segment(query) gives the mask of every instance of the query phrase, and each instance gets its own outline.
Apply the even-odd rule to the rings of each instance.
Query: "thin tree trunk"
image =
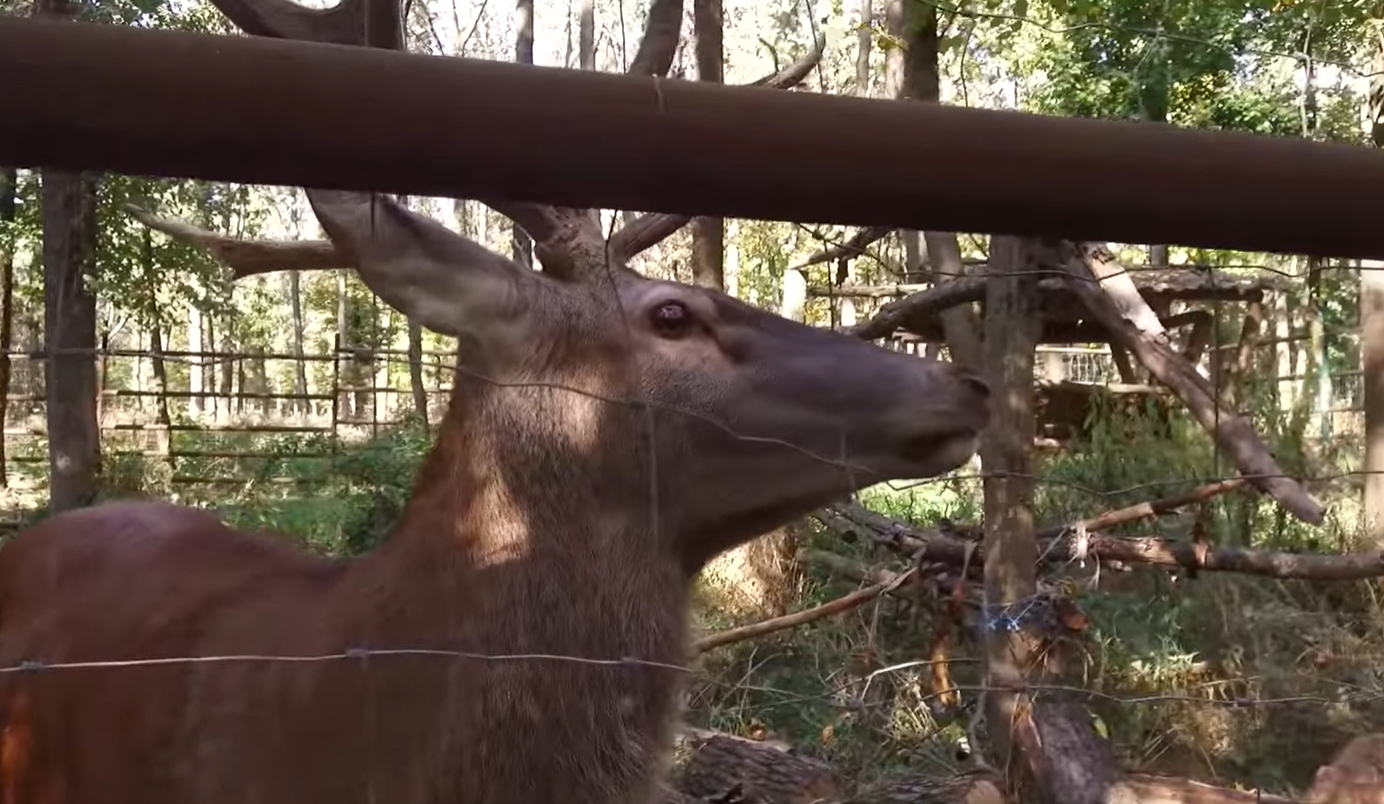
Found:
[[[889,56],[899,80],[898,98],[937,103],[940,97],[938,62],[938,17],[936,7],[925,3],[890,0],[885,20],[890,33],[904,41],[904,47],[891,51]],[[939,314],[952,361],[978,368],[983,360],[979,319],[970,305],[959,305]],[[939,284],[959,278],[965,274],[957,236],[950,232],[925,232],[923,238],[934,281]],[[895,158],[918,158],[910,154],[900,154]]]
[[[291,349],[295,358],[294,365],[295,369],[293,391],[294,395],[305,396],[308,392],[307,368],[305,358],[304,335],[304,326],[301,293],[301,275],[299,271],[290,271],[288,276],[292,323]],[[299,412],[306,415],[312,408],[309,400],[299,398],[294,401],[293,408]]]
[[[17,171],[13,168],[0,169],[0,230],[3,234],[0,238],[0,487],[8,487],[7,456],[3,430],[8,421],[8,400],[11,382],[11,359],[13,320],[13,274],[14,246],[12,234],[9,227],[14,222],[17,191]]]
[[[221,329],[220,350],[223,354],[220,365],[220,399],[217,411],[227,419],[231,417],[235,401],[235,379],[241,363],[240,359],[233,359],[227,356],[236,351],[229,321],[223,321]]]
[[[515,48],[515,59],[516,63],[532,65],[534,61],[534,0],[517,0],[515,10],[516,43]],[[515,222],[512,226],[512,255],[514,260],[523,266],[530,267],[534,265],[533,245],[532,238]]]
[[[872,46],[873,0],[860,0],[857,40],[856,73],[855,93],[858,97],[867,98],[871,96],[871,78],[870,59]],[[857,322],[857,313],[855,300],[848,296],[843,296],[833,302],[836,306],[837,323],[843,328],[853,327]],[[843,256],[838,260],[832,284],[844,286],[852,283],[852,270],[854,262],[850,256]]]
[[[161,425],[168,425],[172,422],[166,393],[168,386],[167,370],[165,361],[161,355],[164,348],[161,325],[156,322],[150,328],[150,344],[151,350],[154,354],[151,360],[154,380],[155,400],[155,414],[156,422]],[[167,452],[167,445],[161,445],[161,451]]]
[[[1365,445],[1364,468],[1365,473],[1364,494],[1365,521],[1367,538],[1374,549],[1384,549],[1384,261],[1362,261],[1359,319],[1361,329],[1360,342],[1363,376]],[[1367,104],[1367,119],[1372,122],[1371,134],[1375,147],[1384,148],[1384,2],[1375,6],[1371,27],[1373,35],[1374,55]]]
[[[428,398],[423,376],[422,361],[422,333],[421,326],[413,321],[408,321],[408,343],[410,382],[415,412],[425,425],[429,423],[428,410]]]
[[[344,385],[353,385],[351,377],[354,367],[349,363],[344,367],[340,364],[347,359],[346,352],[351,346],[348,329],[347,307],[348,303],[346,282],[347,274],[346,270],[338,270],[337,275],[337,347],[338,351],[334,358],[337,365],[338,386],[332,390],[338,397],[338,418],[343,417],[355,418],[350,406],[354,398],[350,392],[341,388],[341,380],[345,380]]]
[[[203,394],[205,387],[205,372],[203,350],[203,337],[202,312],[194,305],[188,305],[188,351],[192,354],[189,369],[189,391],[191,395],[189,401],[191,410],[197,414],[205,413],[206,398]]]
[[[857,50],[855,66],[856,94],[862,97],[868,97],[870,93],[871,73],[870,62],[873,38],[874,0],[859,0],[857,36]]]
[[[723,28],[723,13],[722,0],[695,0],[693,7],[696,62],[700,81],[719,83],[724,81]],[[693,250],[692,256],[693,284],[724,291],[725,287],[724,266],[725,223],[723,218],[700,216],[691,221]]]
[[[171,422],[167,393],[168,387],[167,367],[163,355],[165,346],[162,334],[162,325],[159,305],[154,295],[154,289],[151,285],[149,289],[150,297],[150,308],[155,314],[150,326],[151,365],[155,388],[155,415],[156,423],[166,428]],[[142,230],[141,257],[145,276],[153,276],[153,250],[151,230],[144,226]],[[157,451],[161,454],[167,454],[169,445],[169,433],[165,428],[157,432]]]
[[[1136,74],[1138,97],[1138,119],[1156,123],[1166,123],[1169,103],[1168,56],[1166,47],[1159,41],[1151,41],[1149,51],[1141,62]],[[1153,267],[1166,267],[1169,263],[1169,247],[1163,243],[1149,246],[1149,262]],[[1150,24],[1162,25],[1161,13],[1157,4],[1150,4],[1149,8],[1155,18],[1149,20]]]

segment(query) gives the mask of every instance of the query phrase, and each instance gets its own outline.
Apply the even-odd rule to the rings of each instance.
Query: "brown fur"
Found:
[[[1308,804],[1384,804],[1384,734],[1366,734],[1354,738],[1341,749],[1330,764],[1319,769],[1306,799]]]
[[[280,540],[232,531],[208,513],[156,502],[118,503],[52,516],[0,549],[0,666],[181,657],[310,656],[366,649],[439,649],[489,655],[538,654],[607,660],[629,657],[675,665],[683,662],[689,578],[714,554],[789,521],[862,483],[938,474],[969,458],[987,415],[979,384],[952,368],[783,320],[717,293],[618,273],[597,283],[563,281],[525,270],[379,197],[312,191],[309,196],[324,227],[376,292],[416,321],[460,337],[460,364],[452,405],[395,532],[381,549],[348,562],[310,557]],[[497,659],[370,655],[314,662],[244,660],[88,669],[52,668],[0,675],[0,804],[532,803],[631,804],[647,800],[663,767],[682,672],[645,664],[602,665],[551,658]],[[650,315],[671,299],[687,304],[700,325],[682,338],[659,337]]]

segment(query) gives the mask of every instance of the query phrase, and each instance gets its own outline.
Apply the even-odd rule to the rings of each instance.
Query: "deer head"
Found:
[[[600,472],[605,507],[635,509],[691,570],[719,551],[753,537],[844,493],[885,479],[936,476],[967,461],[988,418],[985,382],[952,364],[900,355],[847,336],[795,323],[715,291],[641,277],[625,265],[629,257],[675,231],[687,218],[654,214],[638,218],[606,240],[592,211],[482,198],[529,233],[543,271],[529,270],[378,194],[308,190],[313,209],[341,257],[386,302],[424,326],[459,338],[457,397],[476,433],[493,433],[503,444],[467,446],[472,452],[523,453],[529,462],[562,462],[564,477]],[[397,48],[402,42],[397,0],[346,0],[329,11],[310,11],[285,0],[216,0],[217,7],[248,33]],[[682,0],[655,0],[632,72],[666,73],[679,34]],[[785,88],[802,79],[821,54],[821,42],[803,61],[759,83]],[[544,453],[544,444],[561,445],[562,455]]]
[[[985,382],[956,365],[895,353],[853,338],[793,322],[713,290],[644,278],[595,249],[570,251],[571,272],[538,272],[519,265],[384,197],[348,192],[309,191],[312,207],[333,242],[375,294],[416,322],[459,339],[457,393],[472,392],[474,406],[461,416],[496,416],[505,442],[470,448],[546,452],[537,442],[550,441],[563,453],[564,473],[603,473],[629,496],[605,504],[659,509],[643,511],[689,570],[727,548],[857,488],[890,478],[934,476],[967,461],[988,418]]]

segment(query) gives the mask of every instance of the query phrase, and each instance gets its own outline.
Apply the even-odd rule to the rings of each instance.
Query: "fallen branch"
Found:
[[[1233,572],[1277,578],[1322,581],[1357,580],[1384,576],[1384,551],[1332,555],[1278,552],[1213,546],[1205,543],[1155,538],[1121,538],[1093,532],[1162,514],[1240,486],[1246,481],[1236,479],[1202,487],[1187,494],[1141,504],[1070,524],[1048,528],[1039,532],[1039,555],[1047,563],[1064,562],[1085,558],[1201,570]],[[829,529],[838,533],[865,531],[874,541],[923,559],[961,566],[968,548],[976,549],[975,560],[983,557],[983,549],[974,542],[936,530],[917,528],[850,503],[819,511],[813,515]]]
[[[814,297],[880,298],[885,297],[902,297],[931,290],[933,286],[928,284],[897,284],[893,285],[845,285],[837,287],[831,287],[813,286],[808,288],[808,295]]]
[[[1172,390],[1253,485],[1278,501],[1282,507],[1304,522],[1316,525],[1323,521],[1324,509],[1299,482],[1286,477],[1248,421],[1221,407],[1208,381],[1172,346],[1159,319],[1140,294],[1132,279],[1107,249],[1099,245],[1062,243],[1051,249],[1055,254],[1051,261],[1065,272],[1067,283],[1111,336],[1131,352],[1157,379]]]
[[[694,643],[693,653],[698,654],[723,646],[760,637],[775,632],[792,628],[856,608],[896,588],[913,574],[913,569],[894,576],[888,583],[878,583],[817,606],[787,615],[731,629],[708,636]]]

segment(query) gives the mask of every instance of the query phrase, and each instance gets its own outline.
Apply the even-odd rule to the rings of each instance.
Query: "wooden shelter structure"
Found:
[[[1062,377],[1040,377],[1035,392],[1036,433],[1043,446],[1062,446],[1083,431],[1098,400],[1117,399],[1120,405],[1148,409],[1150,404],[1165,420],[1178,403],[1166,389],[1149,384],[1149,375],[1132,361],[1119,336],[1093,314],[1057,267],[1039,270],[1051,274],[1036,281],[1034,314],[1041,322],[1036,345],[1078,345],[1107,344],[1120,377],[1119,385],[1074,382]],[[1286,290],[1288,279],[1278,274],[1230,272],[1208,266],[1127,266],[1127,273],[1140,297],[1168,333],[1179,332],[1178,352],[1192,366],[1198,365],[1210,350],[1222,348],[1215,343],[1217,311],[1209,308],[1225,304],[1245,306],[1257,312],[1268,293]],[[898,297],[884,304],[875,317],[855,327],[861,337],[889,339],[914,351],[947,343],[943,314],[958,304],[976,304],[984,317],[987,265],[972,264],[973,277],[938,285],[812,287],[813,297]],[[1227,380],[1235,362],[1214,359],[1210,368],[1216,386]],[[1250,319],[1256,323],[1262,315],[1251,311]]]

